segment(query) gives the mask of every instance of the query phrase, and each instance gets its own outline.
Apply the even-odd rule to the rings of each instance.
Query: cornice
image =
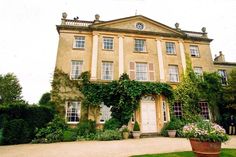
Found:
[[[189,36],[186,34],[182,34],[166,33],[157,32],[145,31],[130,30],[126,29],[111,28],[107,27],[100,27],[92,26],[92,25],[87,27],[81,26],[62,25],[61,25],[56,25],[57,30],[60,35],[60,30],[69,30],[86,31],[90,32],[95,31],[113,32],[120,33],[126,33],[131,34],[146,35],[157,36],[166,37],[181,38],[185,40],[201,41],[210,42],[214,39],[205,38],[201,37],[195,37]]]

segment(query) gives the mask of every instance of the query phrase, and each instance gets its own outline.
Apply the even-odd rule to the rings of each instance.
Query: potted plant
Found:
[[[127,126],[125,125],[123,125],[120,130],[122,132],[123,138],[124,139],[128,139],[129,135],[129,130]]]
[[[190,141],[192,148],[193,152],[195,153],[197,157],[205,157],[203,156],[209,157],[207,156],[215,157],[219,157],[220,152],[221,148],[221,143],[227,141],[229,138],[224,129],[220,126],[214,123],[207,121],[201,120],[201,121],[194,123],[189,124],[184,126],[183,130],[184,136],[190,139]]]
[[[166,127],[168,134],[169,137],[175,137],[176,135],[176,128],[177,130],[176,126],[177,128],[175,121],[176,120],[170,120],[172,121],[168,122]]]
[[[140,134],[141,134],[139,125],[137,121],[136,120],[133,128],[133,133],[132,131],[133,135],[133,138],[138,139],[140,138]]]

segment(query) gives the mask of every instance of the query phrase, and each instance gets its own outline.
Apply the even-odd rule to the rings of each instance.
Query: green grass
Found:
[[[143,155],[131,156],[134,157],[194,157],[194,153],[192,152],[176,152],[174,153],[155,154],[149,154]],[[222,149],[220,156],[221,157],[236,157],[236,149]]]

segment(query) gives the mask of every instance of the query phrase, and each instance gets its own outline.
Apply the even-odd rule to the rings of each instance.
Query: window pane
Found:
[[[80,114],[80,103],[75,101],[73,102],[68,102],[67,105],[66,116],[67,122],[79,122]]]
[[[102,65],[102,79],[105,80],[112,80],[113,78],[113,63],[111,62],[103,62]]]
[[[79,76],[82,72],[82,68],[83,62],[81,61],[71,61],[71,65],[72,63],[71,68],[71,79],[78,79]]]
[[[227,85],[227,74],[225,70],[218,70],[218,72],[221,78],[221,82],[223,85]]]
[[[148,80],[148,73],[147,70],[148,72],[147,65],[146,63],[136,63],[136,80],[144,81]]]
[[[107,50],[113,50],[113,38],[109,37],[104,37],[103,40],[103,48]]]
[[[169,81],[172,82],[179,82],[178,71],[178,66],[174,65],[169,65]]]
[[[178,118],[182,118],[182,107],[181,103],[177,102],[175,102],[173,107],[174,111],[174,115]]]
[[[192,45],[190,45],[190,48],[191,56],[195,57],[199,57],[200,55],[199,54],[199,50],[198,46]]]
[[[208,103],[206,102],[199,102],[200,108],[201,110],[201,114],[203,118],[208,119],[209,119],[209,114]]]
[[[111,110],[110,112],[111,107],[107,107],[103,102],[101,105],[100,111],[101,115],[100,118],[100,122],[103,123],[111,118]]]
[[[163,101],[162,104],[163,117],[163,121],[166,122],[167,122],[167,110],[165,101]]]
[[[175,43],[173,42],[166,42],[166,50],[167,54],[175,54]]]
[[[81,37],[75,37],[75,42],[74,47],[77,48],[84,48],[85,42],[85,37],[83,36],[79,36]]]
[[[194,67],[194,71],[196,75],[201,76],[203,75],[203,72],[201,67]]]
[[[144,52],[146,50],[145,47],[145,40],[139,39],[135,39],[135,51],[140,52]]]

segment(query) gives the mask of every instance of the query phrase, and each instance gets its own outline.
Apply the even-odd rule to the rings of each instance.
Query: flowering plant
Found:
[[[119,129],[119,131],[124,132],[129,132],[128,126],[124,125]]]
[[[229,138],[224,129],[220,126],[216,124],[211,122],[205,121],[204,122],[203,120],[196,123],[192,123],[184,126],[183,129],[183,133],[185,137],[189,138],[193,138],[197,139],[201,141],[214,142],[224,142],[228,140]]]

